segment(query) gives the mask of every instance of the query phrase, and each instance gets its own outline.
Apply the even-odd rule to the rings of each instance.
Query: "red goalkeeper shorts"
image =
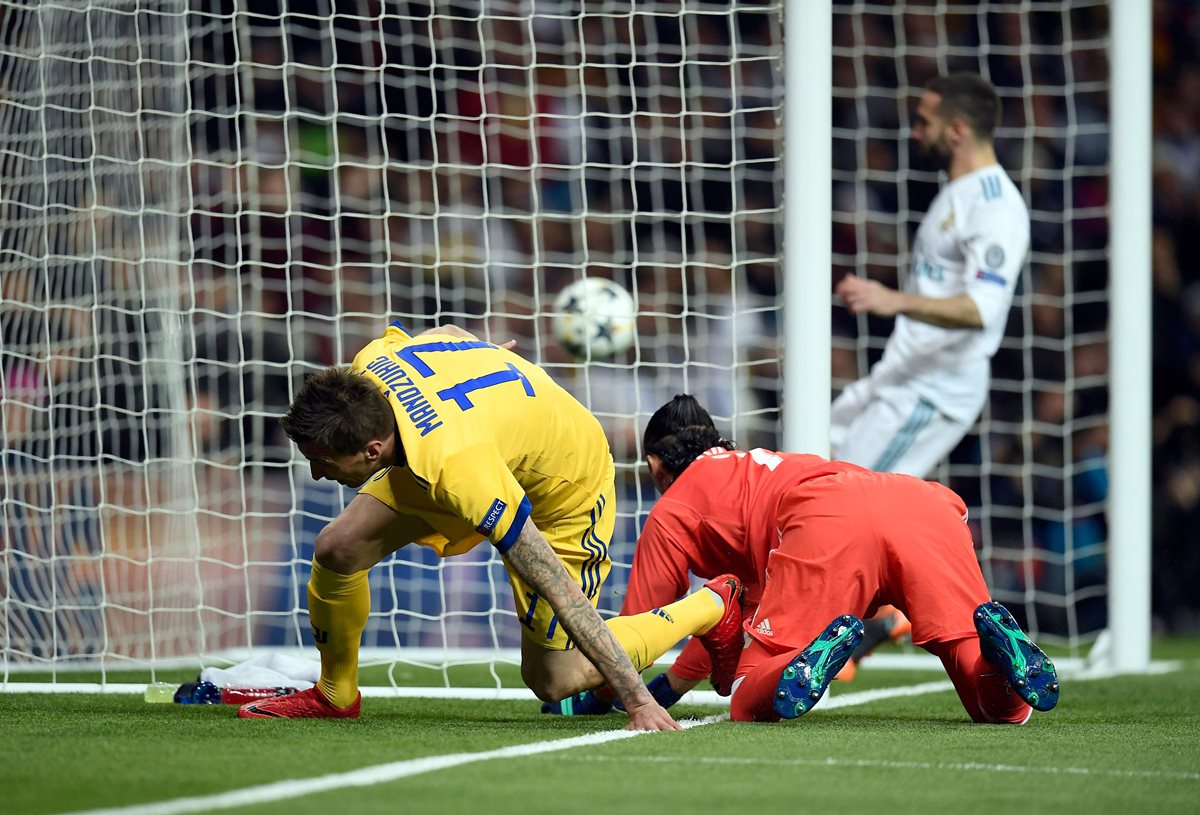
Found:
[[[761,603],[746,627],[751,636],[775,653],[807,646],[835,617],[848,613],[866,619],[881,605],[890,604],[900,609],[912,622],[912,639],[915,645],[974,637],[973,609],[990,599],[965,521],[966,509],[961,497],[942,485],[903,475],[849,470],[796,485],[781,501],[778,522],[780,546],[769,555]]]

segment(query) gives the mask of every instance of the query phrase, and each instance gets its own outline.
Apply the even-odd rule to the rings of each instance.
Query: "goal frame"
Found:
[[[1151,451],[1150,438],[1151,276],[1138,273],[1150,264],[1151,7],[1140,0],[1110,0],[1111,133],[1109,221],[1122,227],[1111,232],[1106,254],[1109,268],[1133,272],[1109,275],[1109,393],[1121,395],[1109,404],[1110,447],[1106,453],[1111,482],[1106,508],[1108,520],[1107,567],[1108,629],[1097,638],[1091,661],[1123,672],[1149,669],[1150,617]],[[788,94],[783,112],[783,206],[781,346],[781,448],[829,454],[829,400],[812,396],[832,391],[831,355],[833,348],[829,301],[833,260],[829,226],[833,221],[832,114],[834,9],[831,0],[813,0],[797,15],[798,4],[782,9],[784,65]],[[235,617],[239,611],[201,600],[194,607],[165,609],[181,619],[186,636],[205,641],[204,621],[192,624],[192,616]],[[165,501],[142,512],[147,516],[162,516],[188,534],[175,536],[194,548],[196,507]],[[189,552],[186,557],[175,553],[160,560],[172,568],[220,560]],[[199,661],[229,660],[234,653],[208,650],[202,643],[195,652]],[[296,618],[296,641],[301,640],[303,610],[298,599],[281,614]],[[154,361],[164,367],[181,355],[173,346]],[[152,652],[146,664],[152,672],[168,662]],[[494,649],[494,663],[511,661],[512,655]],[[305,360],[289,359],[296,377]],[[175,319],[167,307],[146,307]],[[175,343],[180,327],[166,328]],[[147,256],[145,263],[177,260]],[[140,618],[141,608],[120,609]],[[188,442],[180,438],[173,446],[182,451]],[[160,583],[170,583],[164,573],[156,575]],[[250,174],[268,166],[248,168]],[[221,568],[238,566],[221,561]]]

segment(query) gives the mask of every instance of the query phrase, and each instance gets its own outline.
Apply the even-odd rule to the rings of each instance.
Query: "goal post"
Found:
[[[806,452],[826,457],[830,456],[830,401],[812,396],[830,391],[831,372],[830,333],[832,327],[828,300],[832,271],[831,223],[832,217],[832,62],[833,8],[830,0],[815,0],[800,14],[785,14],[785,85],[789,90],[784,119],[784,247],[782,272],[785,307],[783,332],[783,375],[781,379],[781,448],[788,451]]]
[[[1113,0],[1112,39],[1112,150],[1111,223],[1121,225],[1111,234],[1112,374],[1110,383],[1111,401],[1112,448],[1109,457],[1112,480],[1110,504],[1109,619],[1109,652],[1096,656],[1113,669],[1140,671],[1149,666],[1151,628],[1151,557],[1152,455],[1151,422],[1152,331],[1151,220],[1152,98],[1151,7],[1131,0]],[[1130,275],[1116,270],[1138,270]]]
[[[677,392],[694,392],[740,446],[823,450],[830,396],[878,357],[891,325],[847,313],[829,298],[830,277],[852,272],[894,284],[903,280],[911,236],[940,179],[909,164],[907,120],[921,85],[937,71],[976,69],[997,83],[1007,112],[997,140],[1003,162],[1031,205],[1035,238],[981,423],[936,474],[966,497],[987,582],[1039,638],[1082,655],[1103,625],[1108,592],[1107,395],[1115,385],[1107,367],[1109,100],[1109,3],[823,2],[812,5],[820,27],[780,0],[731,3],[516,0],[428,2],[50,0],[5,6],[0,22],[0,398],[2,405],[0,632],[4,672],[160,667],[181,660],[217,665],[267,647],[312,651],[304,593],[316,535],[353,495],[312,477],[277,422],[305,375],[347,361],[396,318],[418,331],[447,321],[520,349],[593,410],[610,437],[617,466],[618,523],[600,612],[618,611],[638,531],[656,495],[641,464],[640,431],[653,411]],[[502,563],[486,545],[447,561],[411,544],[373,569],[365,661],[440,668],[513,661],[520,636]],[[579,362],[553,340],[554,295],[582,276],[612,279],[633,293],[640,314],[634,349],[609,361]]]

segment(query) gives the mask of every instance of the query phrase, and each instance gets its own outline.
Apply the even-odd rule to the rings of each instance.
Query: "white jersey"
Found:
[[[978,417],[987,398],[990,362],[1003,337],[1014,290],[1029,248],[1030,224],[1028,209],[1019,191],[999,165],[991,165],[951,181],[936,195],[917,232],[905,291],[939,299],[966,293],[974,302],[982,319],[983,329],[957,329],[941,327],[898,315],[882,359],[873,367],[869,377],[875,390],[896,386],[909,388],[950,418],[970,424]]]

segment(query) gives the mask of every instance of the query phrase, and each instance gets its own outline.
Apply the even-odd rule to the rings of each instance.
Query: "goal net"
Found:
[[[534,0],[430,2],[44,0],[0,10],[0,361],[3,371],[0,620],[5,672],[99,664],[104,670],[185,660],[214,664],[251,648],[311,647],[304,590],[316,535],[353,494],[313,480],[276,421],[306,373],[349,359],[396,318],[416,330],[452,321],[541,363],[602,420],[617,459],[619,520],[601,612],[616,614],[640,523],[654,500],[637,444],[645,419],[674,393],[694,392],[741,447],[779,446],[783,285],[783,4]],[[987,581],[1038,635],[1080,646],[1103,623],[1104,579],[1106,45],[1105,3],[843,3],[834,4],[834,271],[902,283],[912,233],[939,180],[909,167],[907,118],[923,83],[941,70],[977,69],[999,86],[1005,105],[1000,157],[1032,205],[1034,242],[981,424],[937,473],[966,497]],[[520,632],[501,563],[488,546],[446,562],[412,544],[374,568],[365,660],[439,666],[513,659]],[[640,313],[636,346],[613,361],[581,363],[559,348],[551,332],[554,294],[583,276],[612,278],[634,293]],[[835,311],[834,388],[863,372],[880,351],[891,325]]]
[[[1106,525],[1108,422],[1108,283],[1109,61],[1108,2],[994,3],[916,2],[900,3],[836,3],[834,21],[834,277],[853,272],[891,286],[904,285],[913,235],[942,178],[914,167],[908,125],[923,85],[935,75],[955,71],[979,72],[996,86],[1004,111],[995,141],[998,158],[1023,193],[1031,214],[1031,255],[1020,279],[1002,346],[993,359],[990,397],[978,425],[932,475],[964,496],[983,572],[994,597],[1012,610],[1039,641],[1067,644],[1076,653],[1105,626],[1107,610]],[[861,375],[883,350],[892,322],[834,309],[834,387]]]
[[[186,37],[182,3],[162,3],[160,13],[139,12],[136,2],[6,4],[0,12],[0,415],[0,634],[6,666],[27,663],[55,669],[98,658],[117,664],[141,663],[202,646],[202,556],[198,543],[185,344],[187,132]]]

